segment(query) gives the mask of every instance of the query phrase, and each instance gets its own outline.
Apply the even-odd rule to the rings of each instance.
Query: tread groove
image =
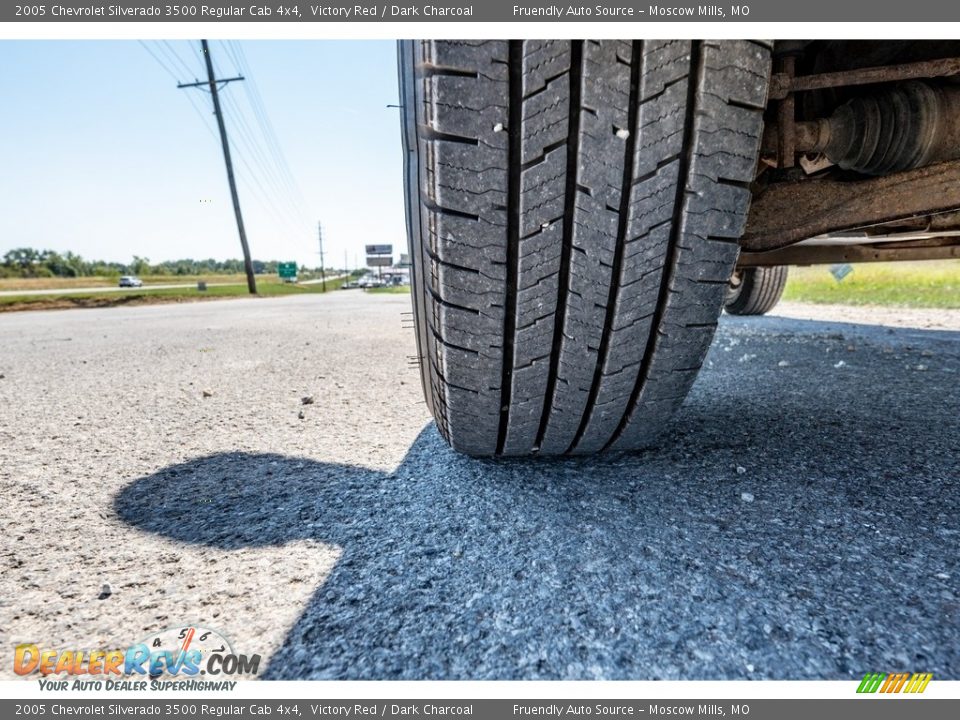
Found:
[[[625,145],[620,201],[616,245],[602,335],[592,382],[587,402],[580,424],[566,453],[571,453],[580,442],[592,417],[603,377],[603,370],[608,354],[617,308],[617,294],[623,282],[623,263],[627,238],[631,192],[634,183],[635,155],[638,140],[639,94],[643,60],[643,41],[633,41],[630,68],[631,68],[629,106],[627,127],[630,132]]]
[[[533,451],[538,452],[543,442],[553,406],[563,340],[569,282],[570,258],[572,251],[579,161],[580,157],[579,146],[583,66],[583,41],[572,41],[570,48],[569,93],[569,127],[567,135],[566,181],[564,205],[564,221],[557,295],[558,299],[551,353],[551,359],[542,413]]]
[[[684,121],[682,147],[684,151],[681,158],[674,202],[671,231],[658,293],[658,300],[651,324],[647,343],[643,353],[639,373],[625,411],[619,424],[604,449],[608,449],[620,438],[636,408],[639,397],[648,378],[654,353],[654,348],[667,301],[676,251],[682,237],[683,219],[683,211],[690,167],[693,161],[694,147],[692,140],[696,114],[697,92],[701,70],[701,41],[692,41],[690,57],[690,72],[687,90],[687,103]]]
[[[502,454],[507,434],[513,373],[517,296],[518,264],[520,225],[521,163],[523,74],[523,41],[510,41],[508,69],[509,80],[508,153],[508,189],[507,194],[508,210],[505,298],[503,330],[503,349],[500,396],[500,412],[496,451],[497,456]]]

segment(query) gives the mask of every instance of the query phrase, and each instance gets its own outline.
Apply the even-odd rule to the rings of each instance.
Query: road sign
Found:
[[[278,274],[281,279],[295,279],[297,276],[297,262],[282,262],[277,265]]]
[[[392,245],[388,244],[382,245],[365,245],[365,251],[367,255],[392,255],[393,249]]]
[[[386,255],[373,255],[366,258],[367,267],[390,267],[392,264],[392,256]]]

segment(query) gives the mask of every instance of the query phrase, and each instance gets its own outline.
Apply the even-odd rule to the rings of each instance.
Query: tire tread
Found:
[[[424,385],[441,433],[458,450],[480,456],[578,453],[646,447],[686,395],[711,341],[745,222],[762,124],[770,62],[769,46],[746,41],[430,41],[401,42],[401,74],[412,86],[404,114],[406,147],[418,160],[418,172],[407,171],[408,222],[415,273],[414,306],[422,345]]]

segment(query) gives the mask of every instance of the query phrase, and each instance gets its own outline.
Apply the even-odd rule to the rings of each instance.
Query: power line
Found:
[[[175,72],[171,70],[168,66],[144,41],[139,40],[137,41],[157,63],[175,82],[179,81]]]
[[[192,52],[198,64],[202,66],[204,63],[203,59],[201,55],[194,44],[190,42],[187,42],[187,46]]]
[[[243,47],[238,43],[234,43],[235,55],[239,63],[239,67],[251,80],[244,85],[244,91],[269,147],[284,177],[288,189],[295,198],[301,203],[305,202],[304,197],[291,171],[278,139],[275,129],[270,119],[255,79],[252,75]]]
[[[192,108],[199,118],[210,135],[216,140],[216,133],[211,124],[208,117],[205,114],[194,98],[189,93],[186,96]]]
[[[190,65],[180,57],[180,55],[169,41],[156,41],[156,45],[159,51],[163,52],[165,56],[171,59],[174,66],[178,73],[182,71],[186,77],[193,77],[196,81],[198,73],[196,69],[191,70]]]
[[[249,125],[244,118],[241,108],[231,97],[228,101],[228,96],[224,96],[226,106],[231,110],[230,117],[234,127],[237,131],[236,136],[243,144],[251,156],[251,160],[260,168],[265,180],[279,197],[287,200],[290,204],[290,208],[297,211],[289,197],[288,193],[284,192],[276,171]]]
[[[302,192],[294,179],[281,149],[258,91],[252,93],[249,89],[257,84],[239,45],[233,42],[220,41],[221,47],[237,73],[243,74],[247,81],[243,86],[246,103],[253,121],[252,125],[245,120],[247,112],[241,108],[239,99],[230,99],[233,104],[231,117],[239,127],[239,135],[253,156],[250,160],[263,168],[266,182],[280,197],[282,206],[289,208],[298,221],[296,225],[300,227],[309,224],[304,208],[305,203]]]
[[[220,113],[225,125],[230,125],[235,132],[228,140],[229,150],[246,172],[240,175],[239,180],[263,210],[267,212],[284,230],[284,235],[290,234],[296,237],[303,234],[309,224],[302,205],[303,196],[294,180],[274,134],[261,99],[248,92],[244,82],[244,95],[253,125],[247,119],[247,113],[231,94],[217,95],[227,113]],[[174,46],[169,41],[152,41],[153,47],[142,41],[138,42],[167,75],[177,81],[179,72],[186,72],[188,77],[196,75]],[[209,56],[213,71],[213,83],[197,81],[184,85],[212,93],[211,86],[218,91],[233,78],[224,79],[215,57]],[[244,76],[242,69],[249,66],[239,54],[240,46],[220,43],[239,76]],[[192,108],[213,138],[217,135],[210,122],[209,114],[203,111],[189,92],[186,96]],[[188,43],[195,58],[205,65],[204,60],[192,43]]]

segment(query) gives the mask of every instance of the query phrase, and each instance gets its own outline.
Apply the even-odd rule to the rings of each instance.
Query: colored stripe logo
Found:
[[[892,674],[878,673],[866,673],[857,689],[856,693],[880,693],[884,694],[899,693],[908,693],[912,694],[923,693],[932,678],[932,673],[896,673]]]

